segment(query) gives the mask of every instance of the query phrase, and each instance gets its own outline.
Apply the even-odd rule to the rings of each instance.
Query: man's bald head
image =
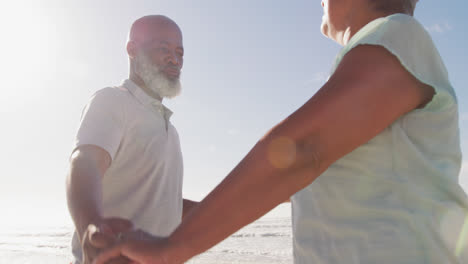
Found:
[[[180,90],[180,83],[179,79],[183,63],[184,52],[182,34],[180,29],[174,21],[165,16],[159,15],[151,15],[142,17],[134,22],[130,31],[127,46],[127,52],[129,56],[130,68],[130,79],[133,81],[152,97],[157,98],[172,97],[178,94]]]
[[[128,41],[134,41],[137,43],[144,43],[153,39],[158,36],[158,32],[163,28],[171,28],[175,31],[181,34],[181,31],[177,24],[174,21],[167,17],[162,15],[150,15],[139,18],[132,25],[129,34]]]

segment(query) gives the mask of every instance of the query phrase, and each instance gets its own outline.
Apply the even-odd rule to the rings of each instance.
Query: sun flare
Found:
[[[56,41],[54,35],[54,26],[49,19],[45,8],[41,8],[37,2],[29,1],[23,1],[21,2],[11,1],[6,3],[2,4],[2,8],[5,12],[0,18],[0,23],[2,30],[2,40],[0,43],[0,47],[2,51],[2,61],[0,70],[3,75],[3,84],[8,89],[2,89],[2,95],[0,98],[0,113],[5,113],[12,112],[29,100],[28,98],[36,98],[41,96],[41,91],[37,88],[46,77],[48,72],[55,67]]]

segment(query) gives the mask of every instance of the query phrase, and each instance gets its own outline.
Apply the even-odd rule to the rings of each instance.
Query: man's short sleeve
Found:
[[[82,145],[94,145],[102,148],[107,151],[112,159],[113,160],[123,136],[125,115],[121,92],[115,88],[104,88],[93,95],[83,111],[79,127],[74,144],[74,150]]]

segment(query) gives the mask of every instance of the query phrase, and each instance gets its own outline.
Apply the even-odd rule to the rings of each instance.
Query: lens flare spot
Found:
[[[268,151],[268,158],[271,164],[276,168],[282,169],[290,167],[294,162],[296,158],[296,147],[295,142],[291,139],[287,137],[279,137],[272,140],[269,146]]]
[[[462,255],[463,250],[467,250],[468,234],[468,213],[467,213],[465,218],[461,233],[460,234],[457,242],[456,251],[456,256],[459,257]]]
[[[441,234],[447,245],[448,245],[453,249],[456,256],[459,257],[468,253],[466,246],[468,241],[468,213],[462,209],[458,208],[448,208],[442,219],[441,226]]]

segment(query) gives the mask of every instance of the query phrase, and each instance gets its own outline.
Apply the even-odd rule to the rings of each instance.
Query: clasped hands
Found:
[[[154,254],[156,248],[163,244],[164,239],[159,237],[154,236],[140,229],[134,229],[132,223],[126,219],[118,218],[106,218],[88,225],[82,236],[81,243],[83,254],[83,264],[90,264],[94,263],[101,264],[156,264],[156,263],[167,264],[163,257],[159,257]]]

